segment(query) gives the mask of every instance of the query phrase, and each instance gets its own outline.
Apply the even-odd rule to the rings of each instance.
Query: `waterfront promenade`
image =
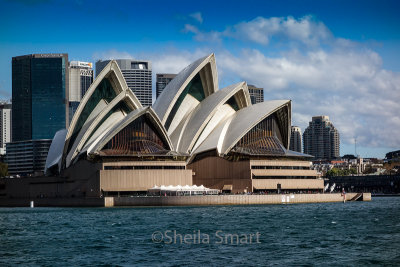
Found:
[[[124,197],[87,198],[49,198],[27,199],[4,199],[0,200],[0,207],[26,207],[30,206],[30,202],[34,200],[34,206],[39,207],[101,207],[134,206],[204,206],[227,205],[253,205],[276,204],[314,203],[335,202],[342,202],[343,198],[340,193],[326,194],[286,194],[264,195],[217,195],[195,196],[146,196]],[[367,201],[371,200],[371,193],[363,193],[358,200]],[[346,201],[351,201],[358,193],[348,193],[346,196]]]

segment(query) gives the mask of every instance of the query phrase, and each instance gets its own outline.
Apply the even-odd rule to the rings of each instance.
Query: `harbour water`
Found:
[[[49,266],[115,265],[120,266],[143,265],[280,265],[339,265],[343,266],[380,265],[400,265],[400,197],[389,197],[385,198],[375,198],[370,202],[327,203],[278,205],[191,207],[113,208],[0,208],[0,266],[34,265]]]

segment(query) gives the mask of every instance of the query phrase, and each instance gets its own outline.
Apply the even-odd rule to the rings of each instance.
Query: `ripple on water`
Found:
[[[400,198],[374,198],[372,202],[281,205],[251,206],[129,208],[34,208],[0,209],[0,265],[35,265],[52,266],[58,263],[65,265],[115,265],[120,266],[143,265],[184,265],[188,263],[208,265],[300,265],[322,264],[335,265],[400,265],[400,235]],[[164,232],[169,230],[182,236],[195,234],[199,231],[211,238],[208,243],[188,243],[169,244],[152,242],[152,234],[156,231]],[[259,243],[245,244],[216,244],[217,239],[215,233],[219,230],[226,234],[251,234],[260,233]]]

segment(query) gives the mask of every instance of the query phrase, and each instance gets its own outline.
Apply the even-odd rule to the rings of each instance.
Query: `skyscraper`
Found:
[[[176,74],[156,74],[156,98],[158,98],[160,94],[161,94],[163,90],[171,80],[175,78],[178,75]]]
[[[340,157],[340,144],[339,133],[338,131],[329,120],[329,116],[314,116],[308,126],[305,130],[303,136],[304,153],[312,155],[317,159],[332,159]]]
[[[302,150],[302,142],[301,138],[302,138],[301,134],[301,130],[300,127],[296,126],[291,126],[291,130],[290,145],[290,150],[300,152],[301,154]]]
[[[6,143],[11,142],[11,111],[12,105],[9,103],[0,103],[0,154],[5,154],[5,151]]]
[[[69,96],[68,75],[68,54],[32,54],[12,58],[12,128],[12,142],[35,139],[52,139],[55,133],[59,130],[68,127],[68,100]]]
[[[264,101],[264,90],[263,88],[259,88],[253,85],[248,85],[248,88],[252,104],[256,104]]]
[[[127,59],[120,59],[116,61],[125,79],[128,86],[136,95],[143,106],[152,106],[152,69],[151,62],[147,61]],[[96,77],[100,73],[103,68],[111,61],[109,60],[100,60],[96,62]]]
[[[70,85],[69,94],[69,122],[71,121],[74,114],[82,98],[92,83],[93,82],[94,74],[92,66],[92,63],[87,62],[75,61],[71,61],[69,64],[69,87]]]
[[[29,140],[7,143],[6,146],[6,156],[5,160],[8,165],[8,171],[10,175],[15,175],[28,176],[36,174],[38,175],[42,175],[44,170],[47,156],[50,146],[52,142],[52,139],[37,139],[35,140]]]

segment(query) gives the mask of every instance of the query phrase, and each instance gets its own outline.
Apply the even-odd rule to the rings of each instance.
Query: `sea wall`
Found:
[[[105,198],[36,198],[32,199],[24,198],[16,198],[14,199],[0,199],[0,207],[29,207],[32,200],[34,203],[34,207],[105,207]]]
[[[271,195],[220,195],[198,196],[173,196],[151,197],[114,197],[111,203],[115,206],[176,206],[219,205],[246,205],[269,204],[279,204],[302,203],[312,203],[335,202],[342,202],[343,198],[340,193],[335,193],[333,194],[293,194]],[[371,193],[364,193],[359,200],[370,201],[371,199]],[[348,193],[346,196],[346,200],[348,201],[355,197],[358,193]]]
[[[103,207],[126,206],[196,206],[219,205],[248,205],[271,204],[311,203],[336,202],[342,202],[343,198],[341,194],[335,193],[333,194],[292,194],[270,195],[219,195],[197,196],[161,196],[121,197],[89,198],[38,198],[30,199],[26,198],[4,199],[0,199],[0,207],[29,207],[31,202],[34,201],[34,207]],[[371,193],[363,193],[359,200],[367,201],[371,201]],[[348,193],[345,200],[349,201],[355,197],[358,193]]]

